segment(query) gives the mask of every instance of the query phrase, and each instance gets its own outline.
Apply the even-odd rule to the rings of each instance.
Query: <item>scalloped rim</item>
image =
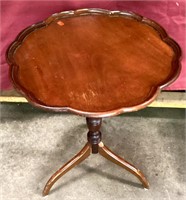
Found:
[[[58,112],[70,112],[75,113],[82,116],[98,118],[103,117],[107,117],[114,116],[118,115],[122,113],[136,111],[142,109],[146,107],[155,100],[162,88],[163,88],[169,85],[177,79],[180,73],[181,69],[180,58],[181,60],[181,49],[177,43],[173,39],[169,37],[165,30],[159,24],[154,21],[132,12],[126,11],[112,11],[103,9],[91,8],[81,9],[75,10],[65,11],[58,13],[56,13],[49,17],[45,20],[36,24],[34,24],[25,29],[19,34],[15,40],[9,47],[6,53],[7,62],[10,66],[9,75],[10,73],[10,78],[16,90],[23,95],[24,95],[27,100],[32,104],[37,107]],[[22,43],[26,37],[28,35],[34,31],[43,27],[48,26],[52,22],[59,19],[69,17],[83,16],[84,15],[107,15],[115,17],[127,17],[132,18],[138,21],[148,25],[156,30],[159,34],[161,39],[171,47],[175,53],[175,57],[174,57],[171,65],[175,67],[176,71],[173,75],[171,75],[170,79],[161,85],[156,87],[152,87],[153,94],[150,95],[145,101],[138,105],[130,107],[125,107],[109,111],[101,112],[91,112],[83,111],[69,107],[54,107],[45,105],[37,99],[34,96],[31,92],[27,90],[20,84],[16,77],[15,71],[17,71],[18,67],[13,59],[13,55],[16,50]]]

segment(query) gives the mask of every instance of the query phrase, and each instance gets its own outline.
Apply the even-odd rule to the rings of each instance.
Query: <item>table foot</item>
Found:
[[[114,153],[107,147],[101,142],[99,144],[99,150],[98,150],[100,154],[101,155],[112,162],[120,166],[133,174],[140,180],[144,187],[144,188],[149,189],[149,184],[147,180],[141,171],[133,166],[133,165],[128,162]]]
[[[100,130],[102,119],[100,118],[87,118],[87,124],[89,131],[87,135],[88,142],[86,144],[82,150],[68,162],[63,166],[56,172],[53,174],[46,184],[43,193],[44,196],[48,195],[49,192],[54,183],[62,176],[66,173],[71,169],[80,163],[87,158],[90,154],[91,153],[96,154],[98,153],[107,159],[120,166],[127,170],[133,174],[140,180],[144,187],[148,189],[149,188],[149,184],[142,172],[131,164],[126,161],[125,160],[114,153],[107,147],[101,141],[101,134]]]
[[[48,194],[51,188],[57,180],[61,177],[71,169],[80,163],[84,160],[89,156],[91,152],[91,148],[89,143],[86,143],[86,144],[81,151],[68,162],[64,165],[57,171],[52,175],[46,184],[43,191],[43,196],[49,195]]]

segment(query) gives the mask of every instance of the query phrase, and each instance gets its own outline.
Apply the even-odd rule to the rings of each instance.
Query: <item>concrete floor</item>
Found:
[[[1,200],[88,200],[149,200],[182,200],[186,199],[186,177],[185,170],[186,166],[185,115],[185,110],[181,109],[167,109],[149,108],[133,113],[124,114],[117,117],[108,118],[104,119],[102,127],[103,141],[111,149],[140,169],[146,176],[150,183],[150,190],[144,190],[136,177],[118,166],[108,161],[99,155],[92,155],[81,164],[69,172],[54,185],[49,196],[42,197],[42,190],[47,180],[58,168],[72,157],[82,148],[86,141],[86,136],[87,130],[85,122],[85,118],[69,114],[63,114],[47,112],[39,110],[27,104],[7,104],[1,104],[1,122],[0,126],[1,144],[1,153],[2,157],[1,164]]]

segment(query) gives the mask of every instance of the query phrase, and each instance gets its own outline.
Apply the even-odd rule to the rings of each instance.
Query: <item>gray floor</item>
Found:
[[[1,104],[1,122],[0,126],[2,163],[1,164],[1,200],[41,200],[45,199],[50,200],[109,200],[122,199],[133,200],[181,200],[186,199],[186,176],[185,172],[186,164],[185,160],[186,156],[185,125],[185,110],[181,109],[168,109],[148,108],[137,112],[104,119],[102,128],[103,138],[103,142],[114,151],[143,171],[150,183],[150,190],[144,190],[138,180],[128,172],[108,161],[99,155],[92,155],[81,164],[69,172],[54,185],[49,196],[42,197],[42,190],[50,175],[54,172],[79,151],[85,143],[87,130],[84,118],[75,115],[46,112],[33,108],[27,104]]]

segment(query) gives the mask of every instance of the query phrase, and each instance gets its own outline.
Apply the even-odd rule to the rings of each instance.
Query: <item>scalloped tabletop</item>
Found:
[[[134,111],[145,107],[155,99],[161,89],[171,83],[177,78],[180,71],[180,64],[179,60],[181,53],[179,46],[173,41],[159,25],[152,21],[130,12],[112,12],[104,10],[94,9],[83,9],[83,10],[64,12],[56,14],[44,21],[26,29],[21,33],[10,47],[7,54],[7,59],[11,68],[11,78],[17,90],[21,92],[32,104],[39,107],[56,111],[70,111],[88,117],[103,117],[116,115],[125,112]]]

